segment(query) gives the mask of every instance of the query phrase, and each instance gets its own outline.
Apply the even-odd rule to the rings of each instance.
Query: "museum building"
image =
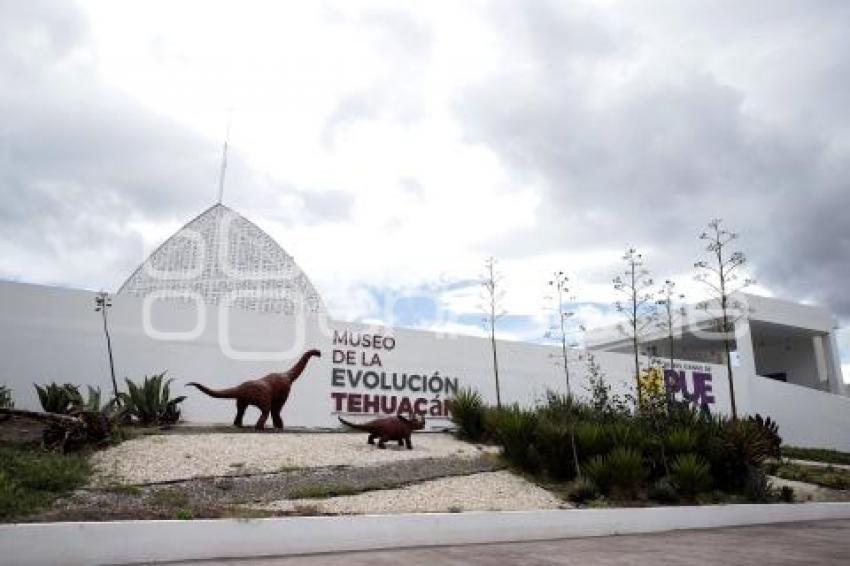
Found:
[[[117,375],[136,379],[165,370],[173,380],[172,391],[181,390],[188,381],[200,380],[212,387],[229,387],[246,379],[285,369],[307,349],[318,348],[323,356],[311,364],[293,387],[294,403],[287,403],[283,417],[288,427],[335,428],[338,415],[366,416],[406,410],[426,416],[429,431],[450,427],[447,401],[459,387],[474,387],[490,402],[495,401],[489,339],[332,320],[317,290],[292,257],[263,230],[220,202],[198,215],[160,245],[118,289],[108,314]],[[749,307],[735,325],[733,376],[738,413],[771,415],[779,424],[782,437],[791,444],[850,450],[850,402],[842,376],[833,317],[821,308],[769,298],[742,294],[738,299]],[[0,380],[11,387],[22,408],[38,408],[32,384],[58,380],[109,389],[109,370],[100,318],[93,311],[95,292],[0,281]],[[627,392],[633,381],[633,362],[628,341],[613,327],[588,333],[587,349],[569,351],[569,378],[565,379],[563,363],[553,363],[560,351],[547,345],[499,341],[502,402],[530,405],[543,399],[549,390],[585,396],[589,386],[586,360],[591,352],[615,391]],[[729,385],[721,345],[711,331],[717,319],[703,312],[691,311],[677,322],[673,342],[665,335],[648,335],[642,343],[642,366],[658,365],[679,397],[717,413],[730,413]],[[188,390],[183,417],[195,423],[227,423],[232,416],[233,407]]]

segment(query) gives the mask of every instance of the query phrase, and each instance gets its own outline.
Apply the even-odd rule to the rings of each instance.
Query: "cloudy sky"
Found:
[[[157,2],[0,0],[0,278],[94,289],[116,289],[153,247],[214,201],[228,108],[233,118],[225,203],[259,224],[295,256],[339,318],[395,321],[410,326],[477,332],[477,279],[485,256],[499,257],[506,295],[504,337],[538,341],[545,331],[545,283],[554,269],[570,273],[581,316],[592,324],[612,321],[610,280],[627,245],[639,247],[656,279],[674,278],[691,299],[702,298],[691,271],[702,250],[697,235],[714,215],[737,231],[759,293],[822,304],[850,323],[850,232],[845,219],[850,202],[850,3],[842,0],[513,2]],[[845,362],[850,362],[850,332],[841,337]]]

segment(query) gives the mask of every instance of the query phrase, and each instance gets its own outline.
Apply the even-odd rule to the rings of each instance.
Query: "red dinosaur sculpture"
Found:
[[[411,419],[406,418],[399,414],[395,416],[377,419],[361,424],[352,423],[343,419],[342,417],[338,417],[341,423],[355,429],[365,431],[369,433],[368,444],[374,444],[374,439],[378,438],[378,448],[385,449],[387,440],[397,440],[399,445],[406,444],[407,449],[412,449],[411,436],[413,431],[422,429],[426,423],[423,417],[418,418],[411,415]]]
[[[290,393],[292,384],[304,370],[311,357],[321,357],[321,351],[313,349],[304,353],[295,365],[287,371],[282,373],[271,373],[259,379],[246,381],[239,385],[231,388],[215,390],[195,382],[187,383],[187,386],[193,386],[211,397],[218,398],[235,399],[237,409],[234,425],[241,428],[245,410],[250,404],[260,409],[261,414],[255,425],[256,430],[264,430],[267,417],[271,414],[274,428],[283,430],[283,422],[281,416],[282,409]]]

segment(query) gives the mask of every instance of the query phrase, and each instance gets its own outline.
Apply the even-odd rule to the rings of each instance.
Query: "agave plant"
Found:
[[[536,412],[520,408],[517,404],[509,407],[504,407],[495,411],[492,418],[491,431],[497,442],[501,445],[504,457],[509,461],[521,468],[527,470],[535,470],[540,462],[534,443],[537,421],[537,416]]]
[[[693,429],[682,426],[678,426],[669,432],[665,440],[665,445],[671,456],[681,454],[692,452],[696,447],[698,443],[698,438],[696,433]]]
[[[696,495],[710,487],[712,482],[712,478],[709,465],[701,456],[691,453],[685,453],[677,456],[673,461],[670,468],[671,478],[673,486],[677,489],[679,493],[689,499],[693,499]]]
[[[451,418],[457,429],[457,434],[461,438],[475,442],[482,440],[485,435],[485,407],[479,393],[471,388],[462,388],[456,392],[450,403]]]
[[[770,456],[776,458],[780,457],[782,439],[779,435],[779,428],[777,423],[769,417],[763,417],[758,414],[746,418],[751,426],[760,430],[762,436],[769,446]]]
[[[115,398],[102,405],[101,402],[101,391],[99,387],[95,388],[91,386],[87,385],[87,390],[88,396],[84,399],[81,394],[74,402],[70,412],[76,413],[80,412],[95,413],[100,413],[109,416],[113,414],[117,402]]]
[[[171,379],[164,379],[165,372],[148,377],[146,375],[143,382],[140,386],[126,378],[128,393],[119,393],[123,414],[142,425],[156,425],[176,423],[180,417],[179,403],[185,400],[187,396],[179,396],[170,400],[170,387]]]
[[[61,385],[54,382],[44,386],[34,385],[36,389],[43,410],[48,413],[69,414],[75,406],[82,403],[82,398],[76,385],[68,383]]]

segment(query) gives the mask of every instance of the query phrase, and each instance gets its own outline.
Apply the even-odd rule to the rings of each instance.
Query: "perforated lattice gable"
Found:
[[[251,310],[291,314],[324,312],[324,306],[313,285],[291,257],[267,234],[255,225],[224,205],[216,204],[187,224],[162,244],[123,284],[117,293],[144,296],[154,293],[164,298],[189,301],[203,300],[207,304],[225,304]]]

